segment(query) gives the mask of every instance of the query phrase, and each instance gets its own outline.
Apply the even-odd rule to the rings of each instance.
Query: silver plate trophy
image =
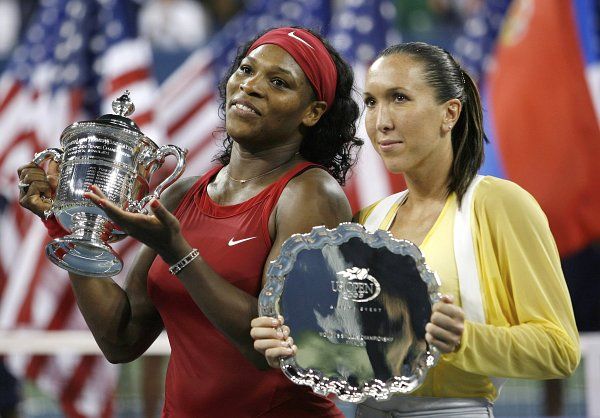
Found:
[[[367,232],[362,225],[342,222],[335,230],[316,226],[309,234],[295,234],[283,244],[279,257],[270,264],[267,273],[267,282],[259,297],[259,310],[261,317],[283,315],[298,348],[297,355],[280,360],[282,370],[294,383],[309,386],[317,393],[324,395],[332,392],[344,401],[360,402],[370,397],[379,400],[384,400],[395,394],[406,394],[415,390],[423,381],[429,368],[436,364],[440,353],[425,342],[425,326],[430,318],[433,303],[439,300],[439,279],[426,265],[418,247],[408,241],[394,239],[388,231]]]
[[[141,132],[135,123],[128,117],[135,109],[127,91],[112,104],[115,115],[105,115],[93,121],[77,122],[65,128],[60,139],[62,149],[50,148],[34,155],[33,163],[40,164],[49,157],[60,164],[58,186],[51,207],[45,216],[55,215],[60,225],[71,234],[49,242],[46,248],[47,257],[58,266],[69,271],[92,277],[109,277],[119,273],[123,265],[121,259],[109,244],[124,237],[125,233],[112,223],[104,211],[82,195],[92,184],[98,186],[111,202],[131,212],[140,212],[151,199],[160,197],[163,190],[179,178],[184,171],[186,150],[173,145],[158,146]],[[163,163],[168,155],[176,156],[177,161],[174,171],[149,194],[149,183],[152,175]]]

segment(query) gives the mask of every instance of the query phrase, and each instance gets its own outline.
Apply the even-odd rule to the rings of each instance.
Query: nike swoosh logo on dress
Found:
[[[241,243],[247,241],[251,240],[258,237],[255,236],[253,237],[247,238],[239,240],[234,240],[234,238],[231,238],[228,243],[228,246],[233,246]]]

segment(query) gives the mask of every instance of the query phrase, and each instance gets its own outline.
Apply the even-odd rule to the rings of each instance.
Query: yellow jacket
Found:
[[[579,340],[569,295],[564,278],[557,249],[544,213],[531,195],[512,182],[488,176],[483,178],[474,190],[471,217],[471,230],[485,323],[467,320],[460,347],[457,352],[443,356],[439,364],[431,371],[422,387],[413,395],[453,397],[485,397],[492,401],[498,396],[497,388],[493,383],[494,378],[517,378],[544,379],[566,377],[574,371],[580,359]],[[457,205],[456,196],[452,193],[440,217],[447,216],[452,223]],[[398,207],[395,203],[380,224],[379,229],[389,229]],[[372,214],[377,203],[359,211],[358,219],[363,225]],[[454,247],[447,243],[453,241],[452,237],[441,238],[435,235],[438,246]],[[452,229],[445,228],[441,235],[453,234]]]

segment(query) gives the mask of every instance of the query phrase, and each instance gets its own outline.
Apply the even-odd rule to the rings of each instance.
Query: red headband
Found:
[[[337,82],[337,70],[334,62],[328,51],[321,40],[306,30],[290,27],[282,27],[268,32],[263,35],[252,44],[247,53],[248,54],[253,50],[264,44],[273,44],[279,46],[291,55],[301,68],[309,80],[316,93],[318,99],[326,102],[329,109],[334,101]]]

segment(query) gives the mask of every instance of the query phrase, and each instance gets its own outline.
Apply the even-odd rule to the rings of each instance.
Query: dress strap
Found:
[[[396,203],[400,201],[404,198],[408,191],[405,190],[389,196],[383,199],[377,203],[375,207],[369,215],[365,220],[364,225],[365,229],[369,232],[373,232],[379,229],[388,229],[384,226],[381,226],[389,212]]]
[[[197,180],[184,195],[180,202],[172,213],[177,216],[181,208],[191,203],[200,190],[207,185],[210,180],[215,176],[217,172],[221,170],[223,167],[221,164],[210,169],[204,174],[200,176]]]

